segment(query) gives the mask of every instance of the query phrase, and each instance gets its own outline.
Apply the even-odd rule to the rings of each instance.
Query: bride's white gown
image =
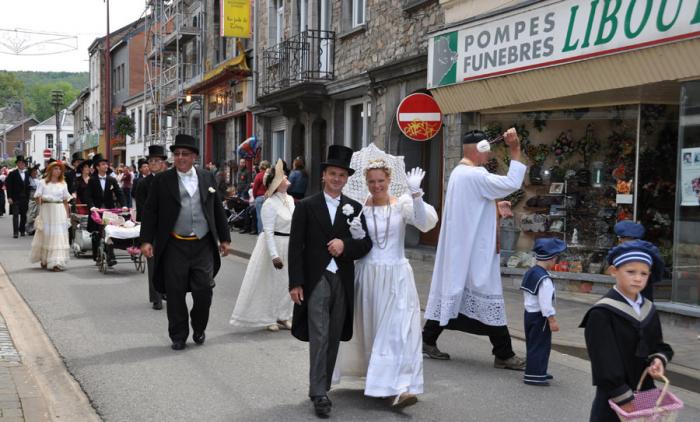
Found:
[[[354,331],[352,340],[341,344],[338,360],[333,378],[334,383],[339,382],[341,377],[365,377],[365,395],[379,397],[394,396],[405,392],[419,395],[423,390],[423,364],[420,305],[411,266],[404,253],[405,226],[410,223],[425,233],[436,225],[438,218],[434,208],[420,199],[414,199],[404,194],[389,208],[385,206],[365,207],[364,213],[373,246],[370,253],[355,263],[355,307]]]

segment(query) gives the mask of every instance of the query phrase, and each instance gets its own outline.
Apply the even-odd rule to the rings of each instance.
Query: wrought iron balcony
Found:
[[[267,95],[302,83],[334,80],[334,57],[335,35],[334,31],[312,30],[306,30],[270,48],[263,50],[260,89],[260,95]]]

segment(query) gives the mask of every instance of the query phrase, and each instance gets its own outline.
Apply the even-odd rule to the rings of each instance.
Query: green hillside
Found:
[[[89,82],[89,74],[85,72],[78,73],[64,72],[0,71],[0,107],[21,99],[24,106],[25,114],[29,115],[34,114],[39,121],[45,120],[54,113],[53,107],[50,103],[51,90],[60,90],[64,92],[64,106],[68,106],[77,96],[81,90],[87,87]]]

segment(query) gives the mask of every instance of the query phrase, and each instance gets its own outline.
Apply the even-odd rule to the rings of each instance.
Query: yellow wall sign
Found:
[[[251,31],[250,10],[250,0],[221,0],[221,30],[220,35],[226,37],[250,38]]]

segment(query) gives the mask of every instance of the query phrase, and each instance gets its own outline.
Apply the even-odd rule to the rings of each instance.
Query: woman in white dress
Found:
[[[64,179],[64,167],[61,161],[54,161],[47,166],[45,178],[38,183],[34,196],[39,208],[39,214],[35,221],[35,234],[32,241],[30,259],[31,263],[40,262],[42,268],[57,271],[63,271],[69,259],[68,223],[70,219],[70,209],[68,203],[71,197]]]
[[[363,171],[370,194],[363,209],[373,246],[371,252],[355,264],[355,310],[354,333],[352,340],[341,346],[339,362],[334,380],[338,381],[341,376],[366,377],[364,395],[375,397],[393,397],[392,407],[405,407],[417,403],[417,394],[423,393],[423,366],[420,303],[411,266],[404,253],[405,226],[409,223],[425,233],[436,225],[438,218],[435,209],[423,201],[420,185],[425,173],[419,167],[406,174],[409,193],[396,197],[389,194],[391,167],[383,160],[370,161]]]
[[[279,331],[280,327],[291,329],[291,321],[293,306],[288,290],[288,272],[284,265],[288,262],[288,247],[292,216],[295,208],[293,198],[286,193],[290,185],[285,174],[282,160],[278,160],[276,166],[268,170],[263,179],[266,189],[266,199],[262,205],[261,214],[263,231],[259,236],[255,247],[252,253],[230,321],[233,326],[245,328],[266,328],[270,331]]]

